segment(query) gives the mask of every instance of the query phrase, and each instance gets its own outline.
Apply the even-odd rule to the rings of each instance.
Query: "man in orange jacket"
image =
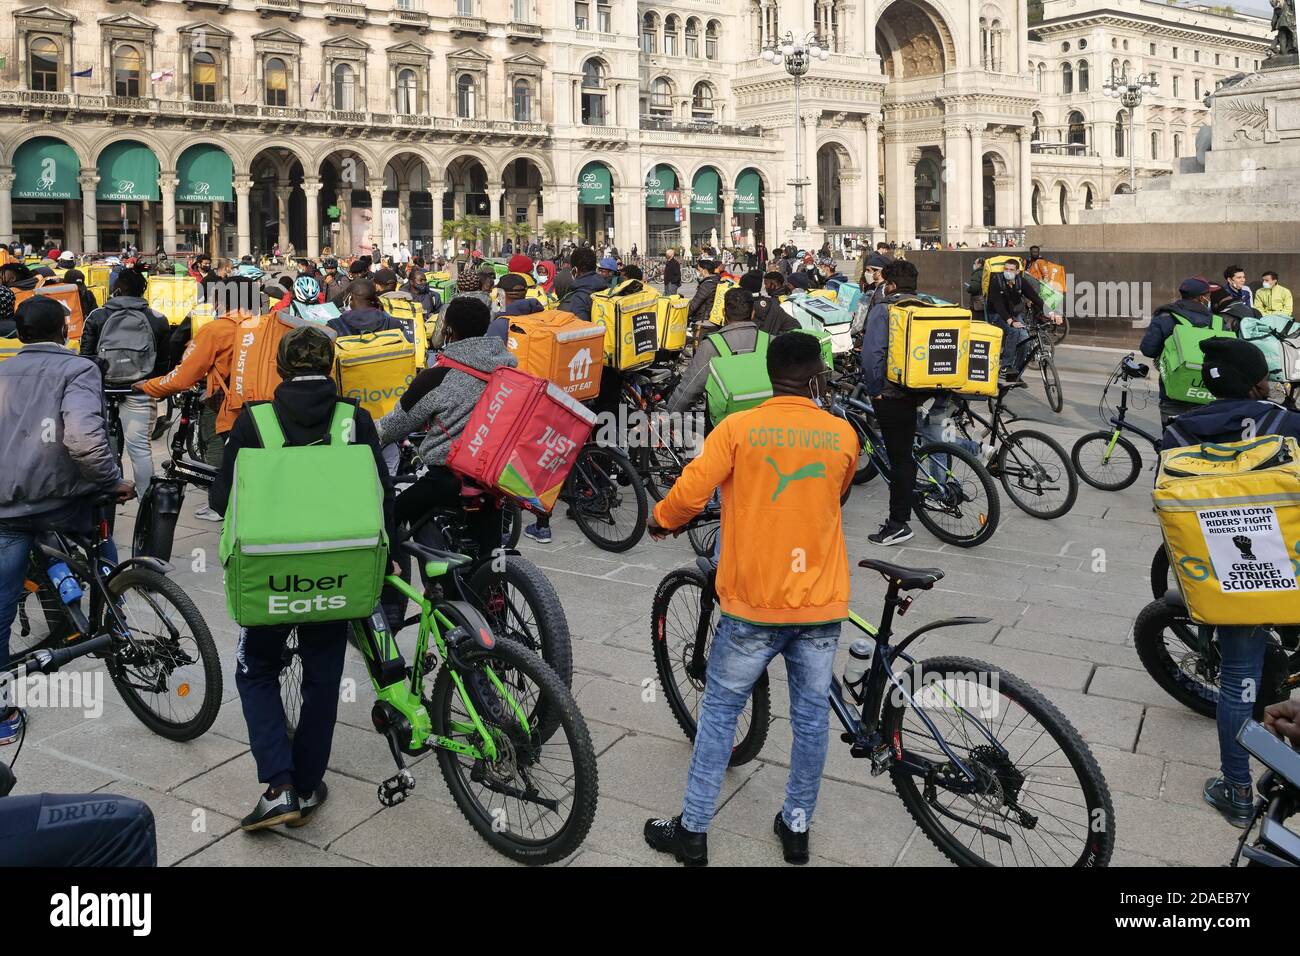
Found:
[[[737,721],[757,681],[777,654],[784,655],[788,675],[793,743],[785,804],[773,822],[787,863],[805,863],[808,858],[808,833],[827,753],[828,697],[841,622],[848,616],[849,570],[839,502],[853,480],[859,442],[851,425],[819,408],[829,377],[816,338],[796,331],[783,334],[770,341],[766,359],[774,396],[756,408],[730,415],[719,423],[663,501],[657,505],[648,526],[655,538],[680,528],[704,508],[716,488],[721,491],[721,554],[715,582],[722,614],[709,651],[707,676],[681,815],[647,821],[643,833],[649,846],[688,865],[707,865],[707,832],[731,753]]]

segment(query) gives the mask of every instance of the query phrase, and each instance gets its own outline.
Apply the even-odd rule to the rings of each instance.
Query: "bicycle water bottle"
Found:
[[[844,683],[855,699],[860,700],[861,696],[859,688],[870,668],[875,648],[874,643],[861,637],[853,641],[849,649],[849,659],[843,675]]]
[[[68,565],[61,561],[55,561],[49,567],[48,572],[51,583],[65,604],[72,604],[81,599],[83,591]]]

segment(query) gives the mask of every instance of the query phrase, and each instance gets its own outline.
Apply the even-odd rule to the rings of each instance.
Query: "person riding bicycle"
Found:
[[[462,507],[462,480],[446,467],[451,444],[460,436],[487,383],[464,372],[437,364],[418,373],[392,410],[377,423],[381,442],[385,445],[401,441],[414,432],[428,428],[419,447],[420,459],[429,470],[397,496],[396,514],[399,525],[407,525],[425,517],[434,506]],[[487,374],[500,367],[517,367],[517,359],[507,350],[503,339],[486,335],[490,317],[488,307],[475,297],[454,297],[446,307],[443,356]],[[500,521],[495,508],[466,512],[468,528],[478,546],[481,559],[486,560],[501,546]],[[395,631],[400,624],[400,618],[389,623]]]
[[[720,264],[713,259],[701,258],[696,262],[697,282],[696,290],[688,305],[688,323],[692,329],[709,320],[717,289],[721,279],[719,272]]]
[[[324,296],[319,282],[314,276],[303,274],[292,280],[291,288],[287,290],[282,298],[272,306],[271,311],[289,310],[290,313],[304,318],[313,318],[315,313],[309,308],[324,302]]]
[[[285,643],[293,629],[287,625],[242,628],[236,652],[236,681],[259,779],[266,787],[253,810],[241,820],[241,828],[249,832],[283,823],[296,827],[311,817],[329,794],[323,778],[330,754],[350,621],[332,621],[297,624],[298,652],[302,662],[302,708],[292,740],[288,733],[280,688]],[[340,397],[330,376],[334,357],[333,340],[321,327],[309,325],[292,328],[279,339],[275,360],[281,381],[271,402],[288,447],[318,444],[328,436],[337,403],[357,404],[355,400]],[[230,503],[238,457],[242,449],[263,447],[250,407],[262,403],[250,402],[237,418],[228,438],[223,464],[209,492],[211,508],[224,516]],[[369,446],[373,453],[377,479],[383,491],[384,523],[391,543],[396,541],[394,495],[375,425],[365,408],[357,406],[353,413],[355,444]]]
[[[1156,308],[1140,344],[1139,349],[1143,355],[1158,362],[1165,346],[1166,340],[1172,335],[1177,322],[1174,315],[1180,315],[1195,327],[1208,328],[1213,324],[1210,303],[1211,294],[1219,290],[1219,286],[1199,276],[1183,279],[1178,288],[1179,300]],[[1159,385],[1159,407],[1162,424],[1166,424],[1177,416],[1198,407],[1197,405],[1168,398],[1163,381]]]
[[[125,481],[109,438],[105,417],[102,374],[98,362],[67,350],[67,312],[57,300],[39,295],[26,300],[16,312],[16,333],[24,347],[0,366],[0,460],[6,464],[0,471],[0,669],[9,665],[10,629],[23,596],[29,557],[36,536],[47,531],[86,532],[92,527],[94,498],[113,493],[122,502],[134,494],[134,483]],[[0,745],[12,742],[20,732],[24,716],[0,700]]]
[[[985,301],[985,315],[987,321],[1003,329],[1001,360],[1002,376],[1009,379],[1017,378],[1029,359],[1027,323],[1036,315],[1044,314],[1044,305],[1036,289],[1019,274],[1019,261],[1010,257],[1003,264],[1003,272],[991,276]]]
[[[80,354],[103,360],[106,386],[118,388],[131,387],[138,382],[165,374],[169,368],[171,327],[164,316],[150,307],[145,298],[146,278],[139,272],[132,270],[121,275],[113,293],[104,306],[91,313],[85,320],[80,341]],[[157,417],[157,400],[144,393],[125,397],[120,404],[125,449],[131,462],[134,484],[142,497],[153,479],[154,467],[151,451],[152,428]]]
[[[829,690],[841,623],[848,615],[849,572],[839,498],[852,483],[858,452],[857,432],[846,422],[817,407],[826,400],[829,376],[816,338],[794,331],[772,339],[765,358],[774,396],[753,409],[728,415],[705,440],[701,454],[687,465],[647,524],[656,539],[688,523],[721,488],[721,555],[715,582],[722,614],[709,652],[706,682],[681,814],[673,818],[647,820],[643,834],[648,845],[688,865],[707,865],[707,835],[732,749],[737,721],[757,682],[777,653],[784,656],[789,682],[793,740],[785,803],[772,824],[789,864],[808,861],[808,826],[813,818],[828,742]]]
[[[1269,402],[1269,365],[1263,353],[1253,343],[1233,338],[1212,338],[1202,341],[1204,383],[1216,400],[1179,415],[1163,430],[1161,450],[1208,443],[1233,442],[1264,435],[1279,435],[1300,440],[1300,414]],[[1245,721],[1251,720],[1262,678],[1267,631],[1253,626],[1216,627],[1220,658],[1220,672],[1217,717],[1221,766],[1219,775],[1206,780],[1202,797],[1236,827],[1243,827],[1249,822],[1253,805],[1248,753],[1235,739]],[[1169,555],[1174,563],[1182,556]]]

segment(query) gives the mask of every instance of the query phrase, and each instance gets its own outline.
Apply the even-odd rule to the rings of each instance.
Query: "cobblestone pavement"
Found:
[[[1201,802],[1200,787],[1218,763],[1214,723],[1176,705],[1142,670],[1132,646],[1131,622],[1148,600],[1148,566],[1160,536],[1149,504],[1149,473],[1123,493],[1102,493],[1083,485],[1075,508],[1061,519],[1044,523],[1021,513],[1003,497],[1002,524],[988,545],[969,551],[944,545],[922,529],[901,549],[876,549],[865,538],[883,519],[887,493],[879,480],[856,489],[845,510],[850,558],[880,553],[897,562],[941,567],[947,575],[933,592],[920,594],[906,621],[909,627],[953,613],[988,615],[994,623],[924,636],[915,656],[958,653],[1007,667],[1041,690],[1072,720],[1095,753],[1113,794],[1118,831],[1114,865],[1220,865],[1229,859],[1238,833]],[[157,816],[161,863],[187,865],[503,864],[460,817],[432,760],[415,764],[419,787],[405,804],[385,811],[376,800],[376,784],[393,771],[385,743],[371,728],[369,686],[359,656],[350,649],[347,672],[358,684],[357,701],[342,704],[331,764],[331,799],[309,827],[247,835],[235,825],[256,798],[258,787],[233,678],[236,629],[226,616],[216,549],[219,527],[191,518],[199,496],[189,495],[177,537],[175,574],[208,618],[222,655],[226,698],[215,727],[201,739],[180,745],[154,736],[132,717],[112,689],[98,721],[71,711],[37,711],[18,766],[19,792],[109,789],[145,799]],[[655,586],[667,571],[692,559],[687,541],[645,542],[623,556],[593,548],[569,520],[557,519],[551,547],[523,544],[524,553],[544,569],[564,601],[574,641],[574,690],[599,753],[600,801],[592,832],[570,865],[664,864],[641,840],[644,818],[678,811],[690,750],[663,701],[642,702],[643,681],[655,675],[650,648],[650,605]],[[944,860],[912,822],[884,776],[874,778],[833,739],[812,836],[814,862],[826,865],[942,865]],[[782,800],[790,738],[785,686],[774,664],[773,725],[761,759],[728,772],[710,848],[716,864],[772,865],[781,861],[769,821]],[[1096,405],[1102,381],[1119,353],[1065,347],[1059,352],[1067,406],[1059,417],[1045,407],[1039,382],[1012,402],[1022,416],[1045,421],[1067,450],[1080,433],[1098,427]],[[853,568],[853,604],[871,619],[877,614],[883,588],[877,574]],[[1154,428],[1155,395],[1138,420]],[[191,570],[191,556],[206,558],[206,573]]]

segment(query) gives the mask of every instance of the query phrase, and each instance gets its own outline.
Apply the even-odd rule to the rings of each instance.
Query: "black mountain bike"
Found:
[[[958,617],[926,624],[891,645],[893,616],[905,614],[914,600],[902,592],[931,589],[944,575],[940,569],[917,569],[865,559],[858,566],[878,571],[889,582],[878,628],[851,611],[848,623],[874,643],[873,660],[861,681],[848,687],[833,678],[829,702],[851,756],[865,760],[872,775],[887,773],[909,813],[944,856],[962,866],[1107,866],[1115,845],[1114,812],[1106,781],[1092,754],[1068,720],[1038,692],[1012,673],[975,659],[945,656],[916,662],[905,650],[919,636],[942,627],[987,623],[988,618]],[[694,739],[707,673],[707,658],[718,615],[712,563],[700,558],[694,566],[669,573],[654,596],[651,638],[658,675],[672,713],[688,738]],[[770,689],[765,675],[758,683],[737,727],[731,762],[733,766],[755,758],[765,742],[770,711]]]
[[[116,564],[104,553],[116,500],[106,497],[96,501],[95,525],[85,533],[51,532],[38,537],[30,555],[25,591],[41,610],[46,632],[34,634],[26,602],[19,605],[19,635],[10,648],[15,659],[45,649],[70,646],[108,634],[112,639],[110,648],[99,655],[127,707],[150,731],[172,740],[191,740],[206,732],[215,719],[222,700],[223,682],[218,651],[202,614],[182,588],[167,576],[171,566],[153,557],[134,557]],[[66,565],[81,596],[65,601],[50,576],[51,568]],[[88,592],[89,612],[81,609]]]
[[[1025,316],[1029,334],[1027,367],[1037,368],[1041,375],[1048,404],[1053,412],[1060,413],[1063,408],[1063,394],[1059,374],[1055,365],[1054,352],[1057,339],[1056,325],[1051,320],[1036,314],[1031,317]]]

